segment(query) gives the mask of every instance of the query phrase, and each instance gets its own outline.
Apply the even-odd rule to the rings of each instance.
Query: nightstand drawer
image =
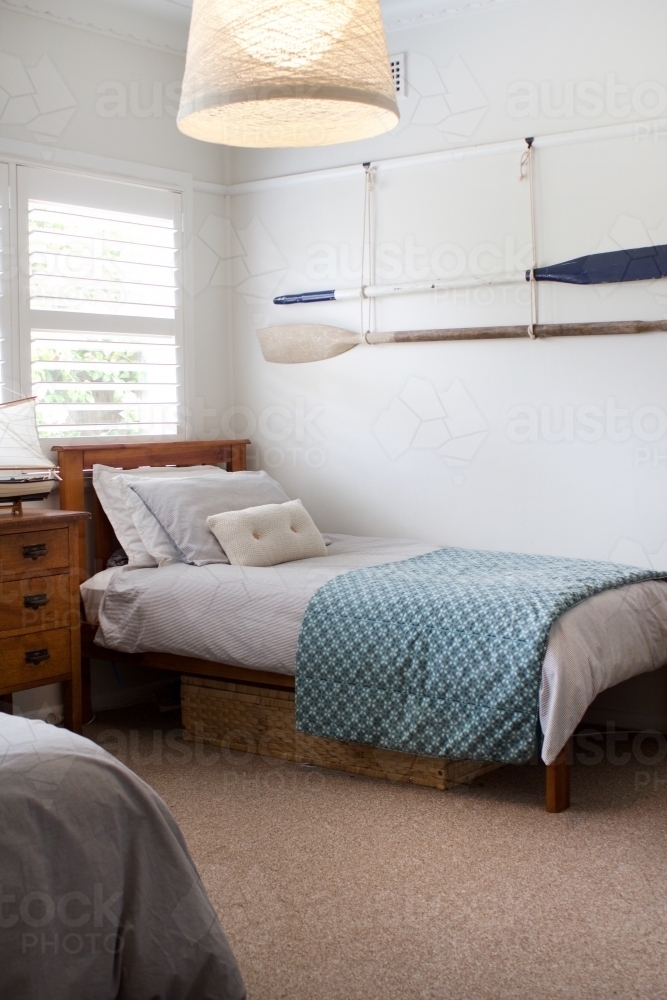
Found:
[[[37,628],[49,625],[53,628],[71,626],[73,614],[78,614],[78,602],[73,602],[70,590],[70,578],[68,574],[51,576],[26,578],[10,581],[0,581],[0,632]]]
[[[69,629],[63,628],[33,634],[0,639],[0,690],[5,691],[33,686],[36,681],[71,673],[71,633]]]
[[[66,528],[48,530],[8,533],[0,536],[0,574],[15,575],[37,575],[44,569],[69,568],[69,534]]]

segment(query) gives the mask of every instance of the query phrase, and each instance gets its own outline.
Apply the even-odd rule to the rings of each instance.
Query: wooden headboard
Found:
[[[101,464],[121,469],[135,468],[143,466],[165,466],[218,465],[225,462],[228,471],[242,471],[246,469],[246,448],[250,440],[227,440],[118,444],[101,444],[93,443],[77,445],[55,446],[52,450],[58,453],[60,484],[60,507],[64,510],[86,511],[84,491],[85,474],[91,472],[93,464]],[[98,572],[105,567],[109,557],[119,545],[112,528],[95,494],[93,502],[93,572]],[[80,525],[81,579],[87,579],[89,565],[86,548],[85,525],[82,521]]]

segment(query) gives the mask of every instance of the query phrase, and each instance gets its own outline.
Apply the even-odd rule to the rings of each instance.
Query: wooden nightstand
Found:
[[[79,523],[89,514],[69,511],[41,510],[17,516],[0,512],[0,696],[55,682],[64,682],[65,726],[81,733],[81,686],[79,564]]]

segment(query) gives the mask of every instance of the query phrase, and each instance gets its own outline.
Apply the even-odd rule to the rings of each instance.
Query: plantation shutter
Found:
[[[178,437],[181,430],[181,195],[167,190],[34,168],[20,168],[19,192],[27,222],[28,304],[30,335],[30,380],[36,400],[40,435],[52,438],[110,437]]]

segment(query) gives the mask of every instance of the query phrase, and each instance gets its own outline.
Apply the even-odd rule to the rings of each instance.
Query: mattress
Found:
[[[86,607],[98,608],[100,626],[95,641],[106,647],[129,653],[151,651],[189,655],[253,669],[294,674],[298,635],[306,606],[317,589],[333,577],[352,569],[410,558],[434,550],[435,546],[410,540],[333,535],[327,556],[269,567],[242,567],[220,564],[198,567],[178,563],[158,569],[119,568],[91,579],[81,587]],[[541,758],[551,764],[599,692],[637,674],[658,668],[667,661],[667,582],[652,581],[603,592],[566,611],[551,628],[542,674],[539,711],[544,738]]]

